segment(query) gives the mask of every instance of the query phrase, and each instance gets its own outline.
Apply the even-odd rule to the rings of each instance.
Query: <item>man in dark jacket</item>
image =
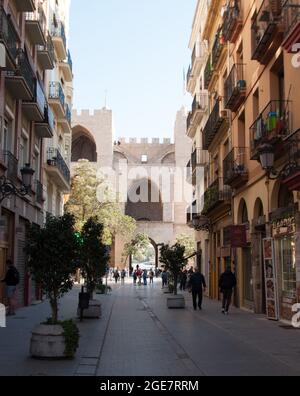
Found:
[[[197,299],[198,301],[198,307],[201,311],[202,309],[203,295],[203,290],[206,291],[206,282],[204,277],[201,273],[199,269],[197,269],[192,275],[189,282],[189,287],[191,290],[193,298],[193,302],[194,310],[197,310]]]
[[[6,265],[7,263],[7,272],[5,277],[1,282],[5,283],[6,285],[6,295],[8,300],[9,306],[9,310],[8,314],[11,315],[15,315],[14,296],[15,298],[16,289],[18,285],[20,280],[20,276],[18,271],[11,260],[7,260]]]
[[[232,267],[228,267],[225,272],[221,275],[219,283],[219,287],[222,294],[223,294],[223,298],[222,313],[226,315],[228,315],[231,303],[233,291],[237,284],[236,276],[232,273],[231,268]]]

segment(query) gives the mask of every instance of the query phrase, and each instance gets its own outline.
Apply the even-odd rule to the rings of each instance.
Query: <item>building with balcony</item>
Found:
[[[300,38],[300,4],[298,0],[280,1],[258,0],[253,2],[237,1],[215,1],[205,2],[197,28],[202,34],[202,39],[207,45],[209,55],[204,68],[204,89],[208,89],[209,109],[202,135],[203,142],[202,147],[208,151],[209,160],[204,177],[205,184],[204,207],[193,220],[196,235],[201,231],[207,233],[210,267],[210,297],[220,298],[217,282],[220,275],[229,264],[235,272],[239,283],[234,298],[234,304],[266,315],[271,320],[290,320],[292,316],[292,305],[300,299],[300,263],[298,259],[300,252],[300,242],[297,236],[300,230],[299,202],[300,180],[299,139],[300,121],[298,88],[300,84],[299,69],[295,62],[296,46]],[[194,20],[203,5],[199,0]],[[237,230],[243,237],[238,241],[233,230]]]
[[[21,0],[3,0],[0,6],[0,41],[4,46],[6,53],[6,69],[0,71],[0,174],[17,186],[21,187],[21,169],[28,163],[34,171],[31,193],[24,197],[13,196],[4,200],[1,205],[1,223],[4,231],[0,233],[1,256],[0,261],[0,278],[4,276],[6,259],[12,259],[19,270],[21,279],[17,300],[18,306],[26,305],[39,298],[39,291],[26,271],[24,251],[26,223],[34,223],[42,227],[47,213],[62,215],[64,194],[69,192],[70,184],[70,163],[71,119],[72,97],[72,63],[67,51],[67,35],[65,35],[66,53],[61,50],[58,37],[61,30],[52,31],[53,21],[66,23],[69,10],[65,7],[65,2],[58,2],[54,0]],[[53,89],[48,83],[54,79],[61,82],[57,96],[57,85]],[[6,303],[4,289],[0,284],[0,302]],[[63,104],[60,108],[60,99],[64,96]]]

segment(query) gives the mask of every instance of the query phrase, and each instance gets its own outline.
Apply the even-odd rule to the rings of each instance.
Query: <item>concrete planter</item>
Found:
[[[102,311],[101,302],[97,300],[91,300],[89,304],[89,308],[84,310],[83,313],[83,318],[88,319],[100,319],[102,315]],[[78,317],[80,317],[80,309],[77,310]]]
[[[30,347],[30,355],[34,358],[47,359],[57,359],[66,358],[65,353],[66,346],[64,334],[64,331],[61,325],[47,325],[41,324],[35,328],[32,332],[31,342]]]
[[[173,296],[167,298],[167,305],[168,309],[184,309],[185,307],[185,299],[183,295],[176,295],[178,296],[173,295]]]

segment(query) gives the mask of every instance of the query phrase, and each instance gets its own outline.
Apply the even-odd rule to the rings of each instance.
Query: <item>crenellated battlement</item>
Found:
[[[82,110],[74,109],[72,111],[72,115],[77,118],[84,118],[101,116],[105,114],[111,114],[112,112],[112,110],[105,108],[101,108],[103,109],[96,109],[92,110],[86,109],[80,109]]]
[[[119,142],[122,145],[157,145],[166,146],[170,145],[174,143],[171,138],[130,138],[120,137],[115,143],[117,146]]]

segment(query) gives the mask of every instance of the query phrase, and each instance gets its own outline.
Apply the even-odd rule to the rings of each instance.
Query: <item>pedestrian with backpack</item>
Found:
[[[9,308],[8,315],[12,316],[15,315],[15,308],[14,299],[16,292],[17,287],[20,282],[20,276],[18,271],[11,260],[7,260],[6,264],[7,266],[7,272],[5,277],[1,282],[5,283],[6,285],[6,295],[8,300],[9,306]]]

